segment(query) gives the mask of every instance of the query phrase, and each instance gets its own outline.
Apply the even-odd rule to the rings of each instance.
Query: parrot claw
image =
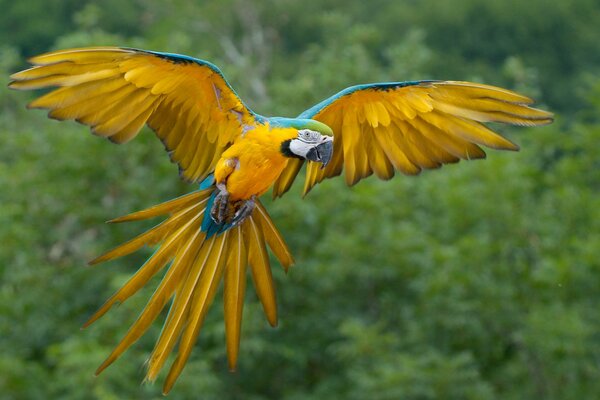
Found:
[[[217,184],[217,188],[218,192],[215,197],[210,213],[212,220],[219,225],[229,223],[235,226],[239,225],[246,218],[251,215],[255,207],[255,203],[256,195],[247,200],[236,201],[235,204],[230,204],[229,201],[230,196],[224,184]],[[232,212],[232,208],[237,210],[233,216],[231,216]]]
[[[213,205],[211,209],[211,216],[214,221],[218,224],[222,224],[225,220],[227,216],[227,211],[229,199],[229,194],[224,184],[217,184],[217,188],[219,191],[215,197]]]
[[[255,201],[256,197],[254,194],[250,199],[246,200],[243,204],[237,211],[234,216],[233,221],[233,226],[237,226],[249,216],[251,215],[255,207]]]

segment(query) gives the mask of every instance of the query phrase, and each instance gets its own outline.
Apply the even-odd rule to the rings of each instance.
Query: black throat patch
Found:
[[[283,142],[282,143],[280,149],[281,152],[284,156],[292,158],[296,158],[304,160],[305,158],[296,154],[292,152],[290,148],[290,144],[292,139],[290,139]]]

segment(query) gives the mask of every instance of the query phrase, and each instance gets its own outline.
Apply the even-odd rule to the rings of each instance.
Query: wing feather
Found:
[[[190,305],[189,319],[182,333],[179,345],[177,357],[173,363],[163,386],[163,393],[168,393],[171,389],[184,367],[190,355],[197,338],[207,312],[213,300],[222,275],[228,246],[227,238],[230,232],[228,231],[220,235],[211,237],[209,240],[214,248],[209,251],[208,259],[202,271],[200,279],[194,289],[194,296]]]
[[[230,253],[225,271],[224,286],[224,308],[228,363],[230,370],[235,370],[238,358],[241,332],[241,325],[246,285],[246,275],[247,255],[240,226],[232,230]]]
[[[88,325],[106,312],[114,303],[124,301],[135,293],[154,276],[166,267],[166,272],[145,307],[119,343],[97,370],[97,375],[114,362],[147,331],[170,300],[171,305],[157,342],[148,361],[146,380],[154,381],[175,347],[179,343],[176,358],[171,367],[163,388],[165,394],[171,389],[189,357],[221,279],[224,274],[224,307],[228,360],[231,369],[235,368],[239,351],[244,294],[246,289],[246,266],[250,264],[258,295],[265,309],[269,322],[276,324],[276,313],[274,287],[266,247],[267,243],[286,270],[293,263],[293,259],[281,235],[273,224],[263,205],[258,200],[255,212],[240,225],[209,238],[199,229],[214,187],[210,187],[113,220],[108,222],[135,221],[168,215],[164,222],[100,257],[95,262],[105,261],[131,253],[144,245],[159,245],[158,249],[121,289],[117,291],[83,327]]]
[[[134,138],[145,124],[149,125],[163,142],[173,161],[179,165],[182,177],[190,181],[202,180],[210,173],[222,152],[241,135],[245,126],[256,123],[258,116],[246,107],[227,82],[218,68],[208,62],[181,55],[115,47],[62,50],[34,57],[29,60],[35,67],[11,75],[10,88],[23,90],[49,88],[57,88],[31,102],[29,107],[49,109],[49,117],[61,120],[72,119],[89,126],[94,134],[105,137],[117,143],[124,143]],[[206,157],[202,152],[212,152]]]
[[[271,219],[263,205],[258,201],[255,206],[257,211],[254,215],[259,224],[269,247],[273,252],[285,271],[287,272],[290,266],[294,264],[294,259],[282,236]]]
[[[271,326],[277,326],[277,312],[274,285],[270,265],[263,234],[255,220],[255,216],[251,215],[242,227],[245,230],[244,235],[247,239],[248,258],[249,260],[251,273],[259,300],[261,301],[267,319]]]
[[[330,164],[322,170],[312,163],[308,164],[304,187],[304,194],[308,193],[318,182],[345,172],[345,181],[349,186],[374,173],[381,179],[390,179],[395,169],[407,175],[414,175],[425,169],[439,168],[443,164],[454,163],[462,159],[472,159],[485,158],[485,153],[479,146],[502,150],[519,150],[517,145],[486,127],[483,123],[497,122],[515,125],[534,126],[547,124],[553,121],[553,114],[528,106],[534,102],[530,98],[508,90],[488,85],[455,81],[412,81],[369,84],[350,87],[327,99],[300,114],[299,118],[311,118],[327,124],[334,131],[334,152]],[[280,196],[288,190],[299,169],[299,163],[292,163],[284,170],[275,186],[274,197]]]
[[[191,232],[189,237],[179,249],[171,266],[136,321],[134,322],[120,342],[97,370],[96,374],[100,373],[120,357],[120,355],[124,352],[145,333],[158,316],[172,296],[180,280],[182,275],[196,253],[199,246],[199,241],[202,240],[200,229],[196,229]]]

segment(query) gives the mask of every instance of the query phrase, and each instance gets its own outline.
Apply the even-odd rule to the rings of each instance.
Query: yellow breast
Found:
[[[271,128],[267,125],[261,125],[249,131],[232,145],[223,155],[215,171],[215,177],[218,182],[225,180],[227,189],[230,195],[230,201],[249,199],[253,195],[259,196],[266,192],[279,176],[288,163],[289,158],[284,156],[281,151],[281,143],[297,136],[297,130],[292,128]],[[226,162],[233,167],[230,173],[219,167]]]

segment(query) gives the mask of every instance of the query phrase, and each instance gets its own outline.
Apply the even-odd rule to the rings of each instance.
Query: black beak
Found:
[[[328,136],[326,140],[313,148],[307,153],[306,158],[311,161],[320,162],[322,163],[322,169],[329,163],[332,157],[333,149],[333,139]]]

